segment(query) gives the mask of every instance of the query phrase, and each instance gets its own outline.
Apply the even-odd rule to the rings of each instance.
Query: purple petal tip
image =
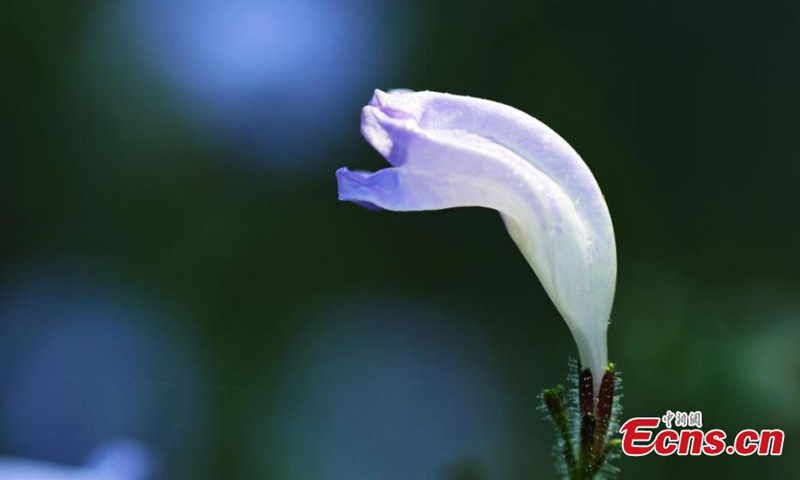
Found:
[[[363,192],[364,187],[366,184],[364,180],[370,175],[366,172],[351,171],[346,167],[342,167],[336,170],[336,175],[338,187],[338,199],[341,201],[346,201],[354,203],[370,210],[381,210],[381,208],[370,202],[361,200],[359,192]]]

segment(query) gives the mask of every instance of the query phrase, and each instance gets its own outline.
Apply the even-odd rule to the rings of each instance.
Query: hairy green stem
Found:
[[[617,471],[609,462],[618,456],[617,452],[618,440],[614,438],[621,412],[620,378],[613,364],[609,364],[603,376],[597,397],[594,396],[592,375],[589,369],[583,369],[575,362],[571,362],[569,376],[572,387],[567,391],[560,385],[551,389],[544,390],[541,395],[541,409],[555,427],[557,437],[554,452],[556,467],[565,480],[598,480],[611,478]]]

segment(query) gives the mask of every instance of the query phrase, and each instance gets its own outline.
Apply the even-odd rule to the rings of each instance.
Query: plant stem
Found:
[[[557,435],[557,444],[554,450],[557,468],[566,480],[594,480],[608,477],[616,471],[608,462],[616,456],[615,447],[618,442],[613,438],[620,413],[619,377],[613,364],[609,364],[603,376],[598,394],[595,399],[593,388],[593,379],[589,369],[582,369],[573,362],[571,378],[574,385],[571,394],[565,394],[564,388],[560,385],[542,392],[542,409],[555,427]]]

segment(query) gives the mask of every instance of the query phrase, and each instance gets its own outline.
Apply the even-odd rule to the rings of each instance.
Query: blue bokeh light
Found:
[[[143,445],[137,442],[129,440],[117,440],[103,445],[97,448],[85,464],[77,467],[61,465],[56,463],[19,458],[0,456],[0,479],[7,480],[144,480],[153,478],[153,467],[148,449]]]
[[[531,439],[513,418],[520,409],[508,379],[502,375],[495,352],[485,341],[480,328],[470,327],[464,318],[421,305],[357,297],[330,307],[301,335],[281,371],[278,397],[270,404],[271,412],[261,434],[272,435],[267,442],[271,455],[265,476],[343,480],[358,478],[380,478],[388,480],[441,479],[463,468],[475,469],[485,478],[520,478],[523,474]],[[264,446],[264,438],[255,439],[252,444]]]
[[[390,71],[400,66],[407,45],[402,12],[391,11],[388,0],[178,0],[171,1],[143,0],[129,3],[116,13],[124,16],[147,63],[155,68],[180,95],[192,117],[212,133],[222,133],[252,157],[270,165],[296,171],[327,163],[331,148],[345,129],[357,130],[359,109],[375,85],[386,80]]]
[[[69,268],[39,267],[21,269],[6,278],[0,296],[0,362],[4,366],[0,378],[0,441],[8,447],[7,452],[16,456],[74,466],[82,464],[97,447],[120,438],[136,439],[156,448],[160,454],[168,452],[162,448],[187,438],[196,427],[187,424],[199,410],[199,400],[192,389],[177,389],[164,386],[163,381],[197,382],[196,360],[188,347],[188,332],[177,333],[174,320],[132,295],[110,286],[111,282]]]

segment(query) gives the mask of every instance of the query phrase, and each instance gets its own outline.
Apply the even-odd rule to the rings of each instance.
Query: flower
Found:
[[[582,366],[591,370],[596,394],[607,363],[607,331],[616,283],[616,256],[613,226],[604,198],[590,170],[567,142],[540,121],[512,107],[482,99],[433,92],[377,91],[362,112],[361,129],[366,140],[393,166],[373,173],[340,169],[336,172],[340,199],[369,207],[398,211],[418,211],[470,206],[486,207],[499,211],[511,236],[535,272],[575,338]]]

